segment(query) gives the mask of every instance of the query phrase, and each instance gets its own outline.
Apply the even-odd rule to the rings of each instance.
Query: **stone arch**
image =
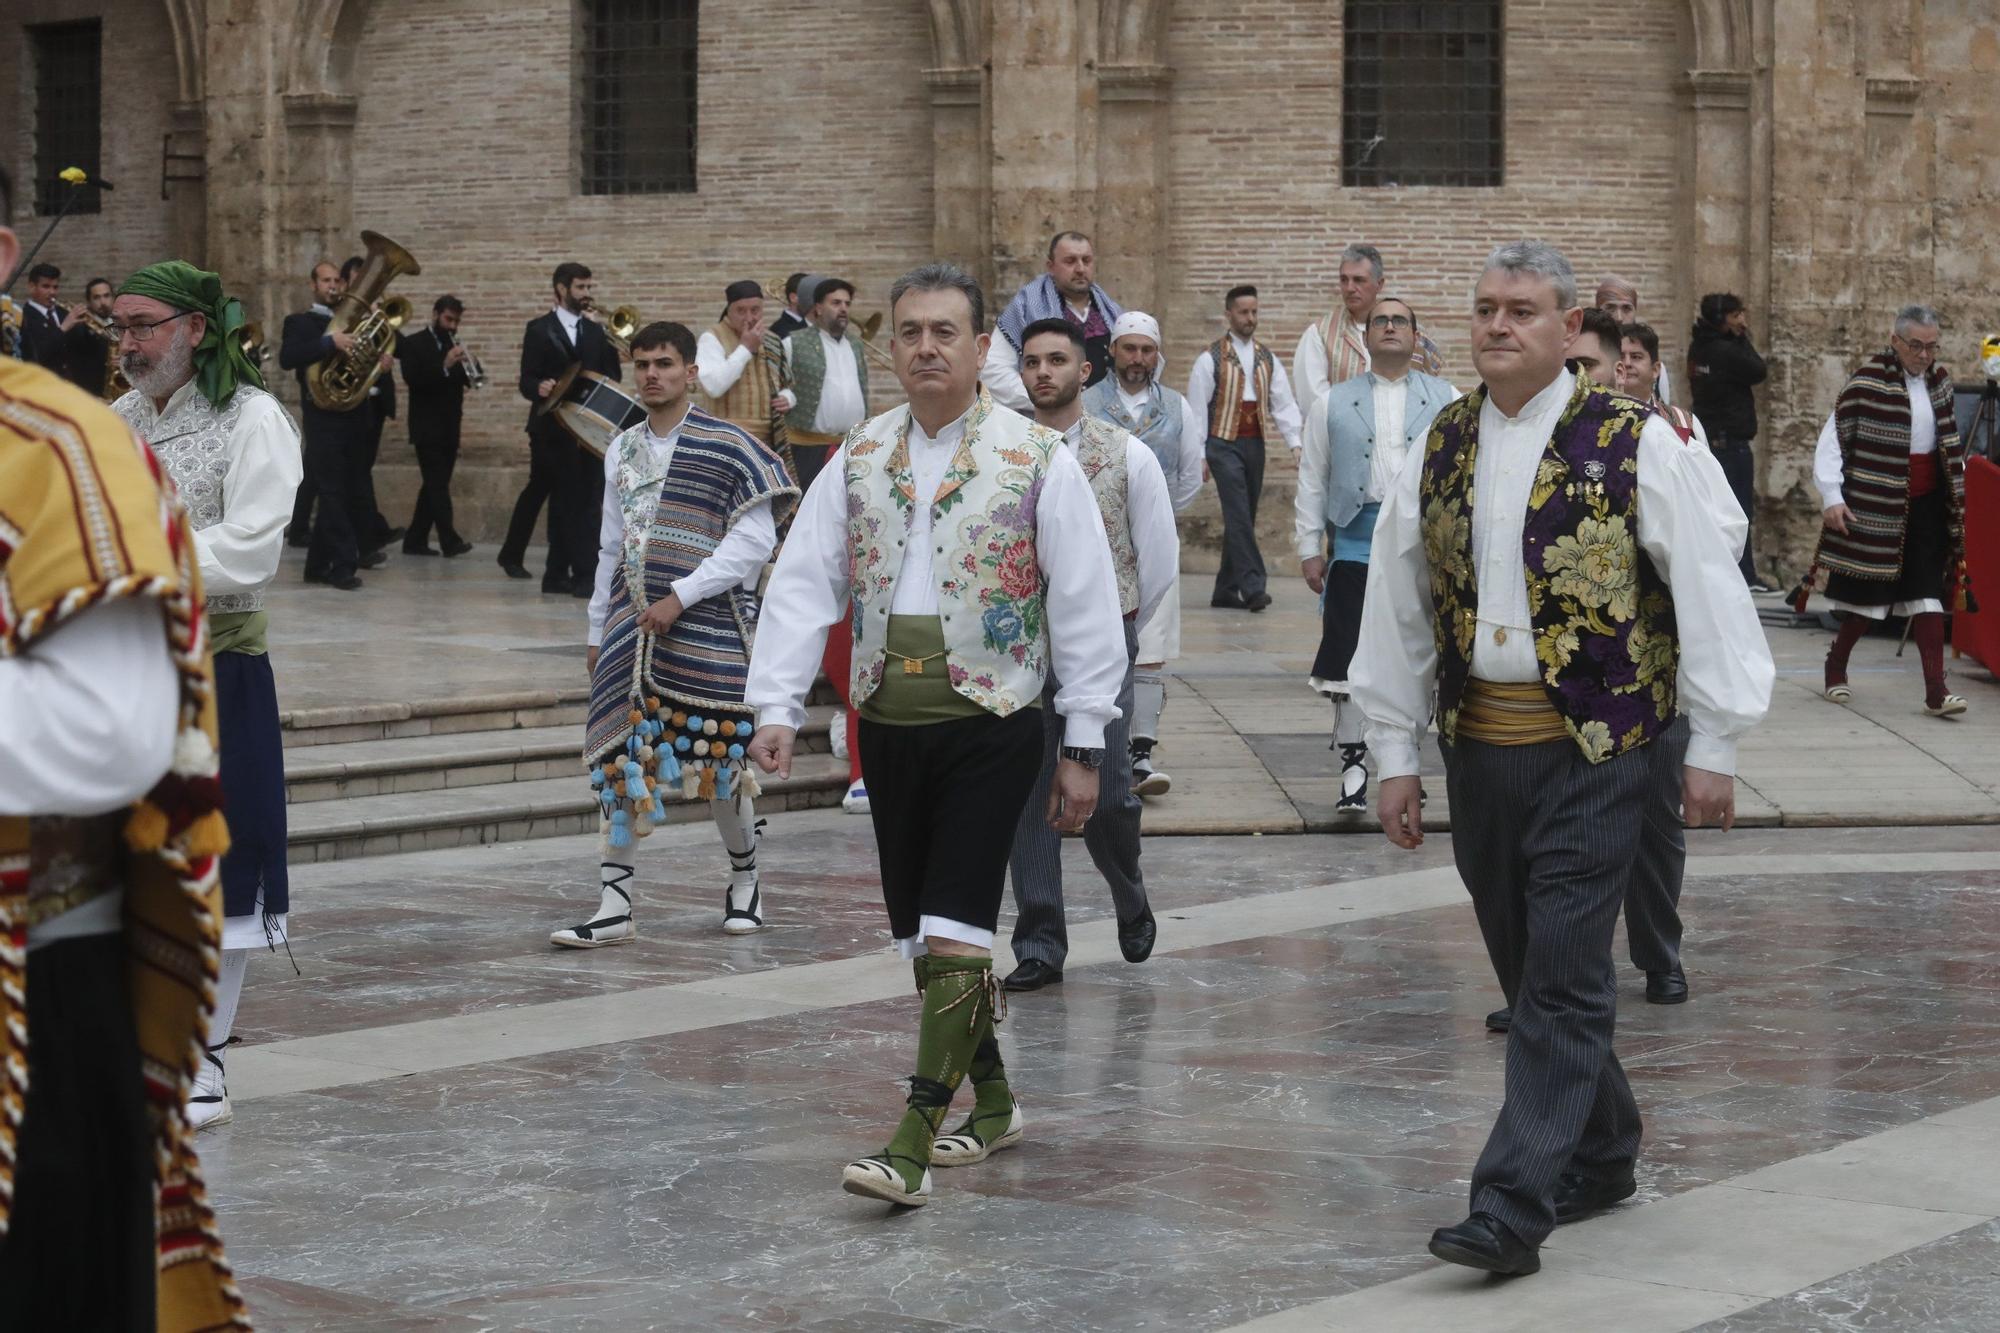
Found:
[[[179,102],[186,104],[197,103],[203,96],[205,87],[203,57],[205,42],[205,17],[203,0],[163,0],[175,54]]]
[[[1164,65],[1164,32],[1168,5],[1159,0],[1100,0],[1098,56],[1100,63],[1124,66],[1155,67]]]
[[[351,97],[357,94],[355,60],[361,34],[375,0],[303,0],[296,22],[284,89],[287,94],[328,94]]]
[[[1751,69],[1754,64],[1754,33],[1752,0],[1689,0],[1695,36],[1694,68],[1700,70],[1730,71]]]
[[[937,70],[960,70],[981,68],[987,61],[986,35],[982,0],[928,0],[933,40],[933,68]]]

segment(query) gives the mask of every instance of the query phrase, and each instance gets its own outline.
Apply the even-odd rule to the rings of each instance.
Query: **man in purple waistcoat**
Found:
[[[1735,743],[1767,710],[1773,665],[1699,456],[1651,409],[1568,371],[1563,360],[1582,323],[1573,268],[1556,248],[1523,241],[1494,251],[1474,292],[1471,335],[1481,387],[1440,411],[1422,450],[1413,450],[1377,520],[1360,637],[1349,676],[1381,774],[1380,815],[1389,840],[1406,849],[1421,845],[1420,750],[1434,696],[1452,815],[1453,851],[1513,1017],[1507,1048],[1504,1104],[1472,1177],[1470,1217],[1433,1235],[1430,1252],[1451,1262],[1506,1275],[1537,1272],[1539,1246],[1554,1226],[1631,1196],[1641,1127],[1637,1104],[1611,1046],[1617,1000],[1612,935],[1643,826],[1654,746],[1684,711],[1690,724],[1681,798],[1687,823],[1732,825]]]

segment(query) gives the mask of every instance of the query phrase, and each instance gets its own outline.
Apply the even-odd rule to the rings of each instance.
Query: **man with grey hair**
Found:
[[[1554,246],[1524,241],[1495,250],[1475,288],[1470,331],[1481,387],[1441,410],[1384,501],[1373,536],[1360,635],[1349,678],[1379,767],[1381,821],[1392,844],[1412,850],[1422,843],[1418,749],[1435,704],[1453,819],[1453,854],[1513,1016],[1507,1047],[1504,1104],[1472,1177],[1470,1217],[1433,1235],[1431,1253],[1452,1262],[1510,1275],[1538,1271],[1538,1248],[1554,1226],[1631,1196],[1642,1123],[1612,1043],[1617,995],[1611,940],[1654,782],[1653,749],[1683,709],[1691,724],[1681,795],[1687,823],[1733,825],[1735,743],[1768,709],[1773,664],[1700,459],[1661,416],[1566,369],[1564,352],[1582,325],[1573,269]]]
[[[1051,702],[1065,729],[1044,816],[1058,832],[1079,832],[1097,804],[1106,725],[1115,717],[1128,659],[1113,559],[1091,484],[1062,436],[997,403],[979,381],[990,343],[979,284],[957,266],[936,262],[904,275],[890,290],[891,355],[907,402],[850,430],[805,498],[768,586],[745,697],[759,713],[748,755],[766,771],[788,777],[806,695],[818,674],[829,626],[846,617],[852,628],[850,685],[891,933],[914,968],[922,1015],[907,1111],[884,1151],[848,1164],[841,1183],[848,1192],[909,1207],[929,1202],[933,1166],[967,1166],[1021,1140],[1023,1120],[1008,1085],[997,1041],[992,949],[1016,825],[1042,767],[1044,723],[1037,704],[1050,674],[1061,682]],[[976,1096],[969,1116],[951,1136],[936,1137],[960,1082],[969,1076]]]
[[[1384,287],[1385,271],[1380,250],[1369,244],[1351,244],[1342,253],[1337,277],[1341,305],[1305,330],[1295,347],[1291,377],[1302,404],[1315,405],[1328,388],[1366,372],[1371,364],[1365,331],[1369,313]],[[1428,336],[1419,334],[1416,354],[1409,368],[1440,379],[1444,378],[1442,356]]]
[[[1843,620],[1825,661],[1823,692],[1826,699],[1844,704],[1852,697],[1846,673],[1853,643],[1889,614],[1907,617],[1919,650],[1925,686],[1924,712],[1934,717],[1966,712],[1966,699],[1947,690],[1943,659],[1943,616],[1946,598],[1954,596],[1964,552],[1964,447],[1956,428],[1952,377],[1938,362],[1940,317],[1928,306],[1912,304],[1897,312],[1889,347],[1872,355],[1850,376],[1820,434],[1813,473],[1823,506],[1823,529],[1815,562],[1827,568],[1826,595]]]

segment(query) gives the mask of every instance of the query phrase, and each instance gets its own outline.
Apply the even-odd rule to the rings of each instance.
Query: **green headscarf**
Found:
[[[212,405],[220,409],[242,383],[262,389],[264,385],[258,369],[241,348],[240,331],[246,323],[241,302],[224,294],[219,275],[199,269],[186,261],[167,260],[137,270],[117,290],[118,295],[130,294],[157,300],[181,310],[202,312],[206,319],[205,335],[192,355],[199,389]]]

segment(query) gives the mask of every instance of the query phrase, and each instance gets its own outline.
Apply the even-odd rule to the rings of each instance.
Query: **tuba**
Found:
[[[250,321],[241,326],[237,333],[238,344],[245,356],[261,373],[267,352],[266,342],[260,322]]]
[[[394,348],[398,329],[412,316],[412,306],[405,297],[383,297],[386,287],[398,276],[422,272],[417,260],[398,244],[374,231],[360,233],[367,254],[365,265],[351,286],[336,301],[327,333],[347,332],[356,340],[347,352],[337,351],[307,371],[307,388],[313,404],[324,411],[343,412],[359,408],[380,372],[380,357]]]

